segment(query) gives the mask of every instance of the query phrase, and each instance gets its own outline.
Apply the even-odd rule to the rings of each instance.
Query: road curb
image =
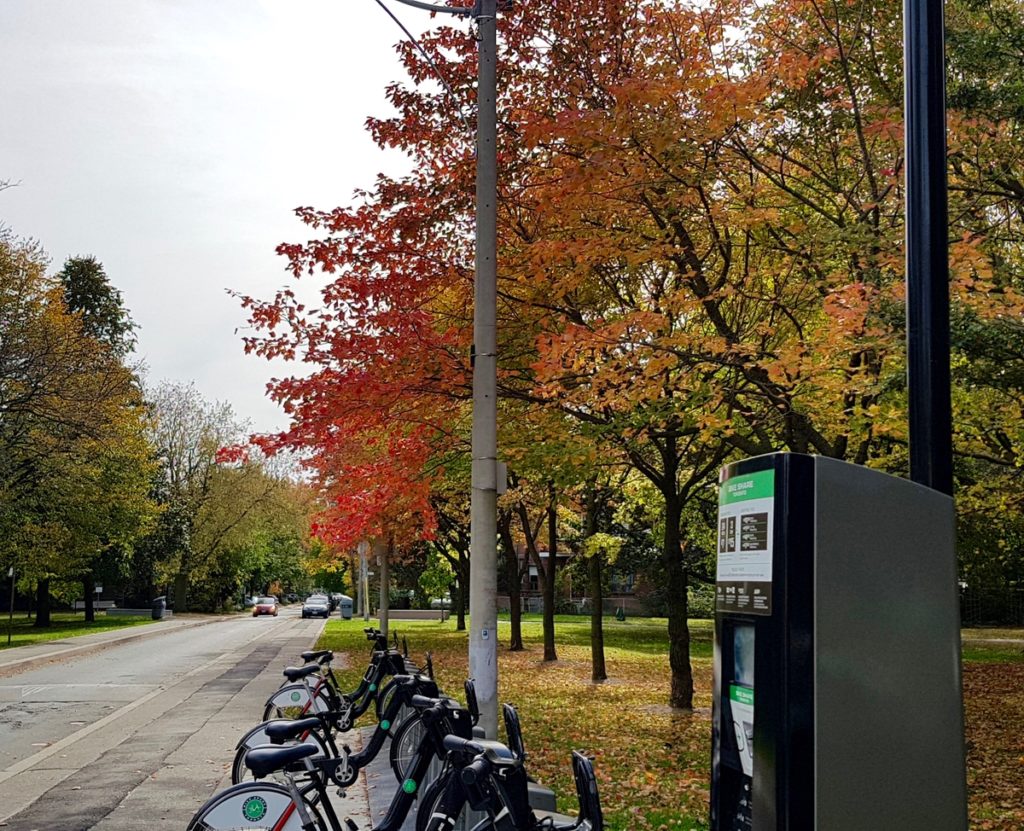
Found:
[[[179,623],[164,629],[158,623],[140,627],[138,631],[130,631],[123,636],[95,642],[68,646],[38,655],[0,662],[0,677],[7,677],[51,662],[81,655],[85,655],[100,651],[109,647],[173,632],[220,622],[233,618],[226,616]]]

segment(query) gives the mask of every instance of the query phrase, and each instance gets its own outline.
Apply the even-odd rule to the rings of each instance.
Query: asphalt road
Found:
[[[228,784],[235,743],[244,731],[260,720],[264,701],[281,681],[280,668],[300,663],[299,653],[314,644],[325,622],[300,619],[298,605],[284,609],[278,618],[232,617],[206,625],[159,634],[0,679],[0,828],[4,831],[138,831],[183,831],[195,810],[216,790]]]

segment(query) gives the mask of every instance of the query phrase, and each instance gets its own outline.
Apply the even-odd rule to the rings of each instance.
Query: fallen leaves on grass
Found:
[[[682,713],[666,706],[668,695],[667,636],[663,622],[632,621],[624,625],[608,622],[606,658],[610,682],[595,684],[590,681],[589,624],[585,621],[558,622],[558,662],[543,663],[539,622],[524,623],[525,652],[499,652],[499,699],[515,704],[520,712],[531,774],[558,794],[560,811],[576,810],[569,753],[576,748],[593,756],[608,831],[690,831],[707,828],[710,769],[710,632],[707,626],[694,626],[693,660],[697,693],[694,713]],[[986,655],[984,661],[966,661],[964,671],[970,827],[976,831],[1020,831],[1024,826],[1024,662],[1005,663]],[[467,636],[450,625],[402,622],[401,631],[417,654],[432,650],[440,687],[459,696],[467,673]],[[358,622],[331,622],[320,645],[353,656],[342,682],[353,688],[359,681],[367,648]],[[508,623],[498,625],[501,643],[508,643]]]
[[[1024,663],[987,663],[964,663],[964,680],[970,827],[979,831],[1018,831],[1024,827]]]

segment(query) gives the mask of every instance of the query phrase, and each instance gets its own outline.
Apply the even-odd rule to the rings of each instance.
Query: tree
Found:
[[[0,314],[5,326],[0,341],[0,475],[4,506],[2,514],[10,556],[23,559],[21,571],[37,579],[38,626],[49,625],[50,580],[81,580],[104,552],[130,553],[134,540],[146,529],[155,512],[146,492],[150,470],[149,449],[143,435],[145,417],[133,375],[106,344],[90,336],[78,315],[69,312],[60,283],[45,277],[46,258],[39,247],[0,233]]]
[[[669,604],[671,705],[692,708],[686,597],[690,573],[707,565],[705,492],[720,465],[732,458],[780,449],[822,454],[900,472],[906,465],[903,297],[903,237],[900,14],[891,0],[823,6],[810,0],[781,0],[767,4],[572,0],[533,6],[506,29],[501,62],[500,383],[502,397],[565,420],[605,455],[632,466],[656,487],[663,508],[662,560]],[[330,448],[339,434],[352,441],[375,423],[395,448],[414,439],[419,451],[403,459],[404,478],[429,494],[433,453],[460,444],[468,377],[472,147],[449,129],[447,98],[396,84],[388,90],[397,115],[368,123],[379,144],[409,152],[415,172],[396,180],[381,176],[354,208],[298,212],[321,238],[281,248],[297,277],[321,269],[331,277],[315,309],[285,290],[269,301],[245,300],[262,335],[247,344],[264,355],[310,358],[324,369],[310,378],[282,381],[273,392],[295,416],[291,432],[308,448]],[[996,87],[1002,110],[991,120],[951,113],[954,206],[951,254],[959,365],[1020,352],[1014,348],[1021,311],[1017,122],[1012,81],[982,47],[959,58],[965,96]],[[1019,468],[1021,389],[1015,380],[982,386],[964,369],[957,389],[959,474],[981,483],[985,470]],[[454,28],[441,27],[421,41],[461,98],[473,90],[472,45]],[[964,3],[964,38],[996,19],[1008,55],[1020,49],[1002,4],[987,12]],[[414,83],[430,71],[410,47],[400,51]]]
[[[123,303],[121,293],[111,285],[102,265],[93,256],[68,258],[57,277],[63,290],[64,303],[70,313],[78,316],[82,331],[85,335],[103,344],[121,361],[133,349],[136,327]],[[92,570],[83,578],[83,594],[85,601],[85,619],[90,622],[94,620],[94,596],[95,576]]]
[[[427,563],[419,578],[419,584],[427,598],[444,598],[449,591],[454,581],[454,571],[449,561],[434,550],[429,550],[427,557]]]
[[[102,264],[92,256],[81,256],[67,259],[57,276],[63,288],[65,302],[69,311],[80,316],[84,333],[109,347],[117,356],[122,358],[134,349],[136,326],[124,305],[121,292],[111,285]]]
[[[174,516],[181,527],[164,530],[163,538],[171,547],[161,553],[161,570],[173,578],[175,608],[180,611],[189,608],[189,592],[203,588],[199,599],[209,608],[226,602],[234,592],[240,575],[235,561],[252,541],[250,535],[258,533],[263,512],[274,506],[290,486],[286,461],[282,456],[281,470],[270,469],[257,451],[223,454],[222,449],[239,444],[244,435],[245,425],[238,421],[228,403],[206,401],[192,384],[163,383],[146,395],[153,410],[152,440],[158,451],[166,479],[165,499],[175,507]]]

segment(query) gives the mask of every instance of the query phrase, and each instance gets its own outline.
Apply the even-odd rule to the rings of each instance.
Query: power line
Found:
[[[472,129],[464,114],[454,91],[432,58],[408,29],[388,7],[382,0],[374,1],[387,13],[424,58],[451,98],[456,110],[457,115],[467,132],[471,133]],[[408,3],[406,4],[434,11],[444,11],[454,14],[467,14],[472,10],[449,7],[435,7],[425,3]],[[399,0],[400,3],[408,0]]]

